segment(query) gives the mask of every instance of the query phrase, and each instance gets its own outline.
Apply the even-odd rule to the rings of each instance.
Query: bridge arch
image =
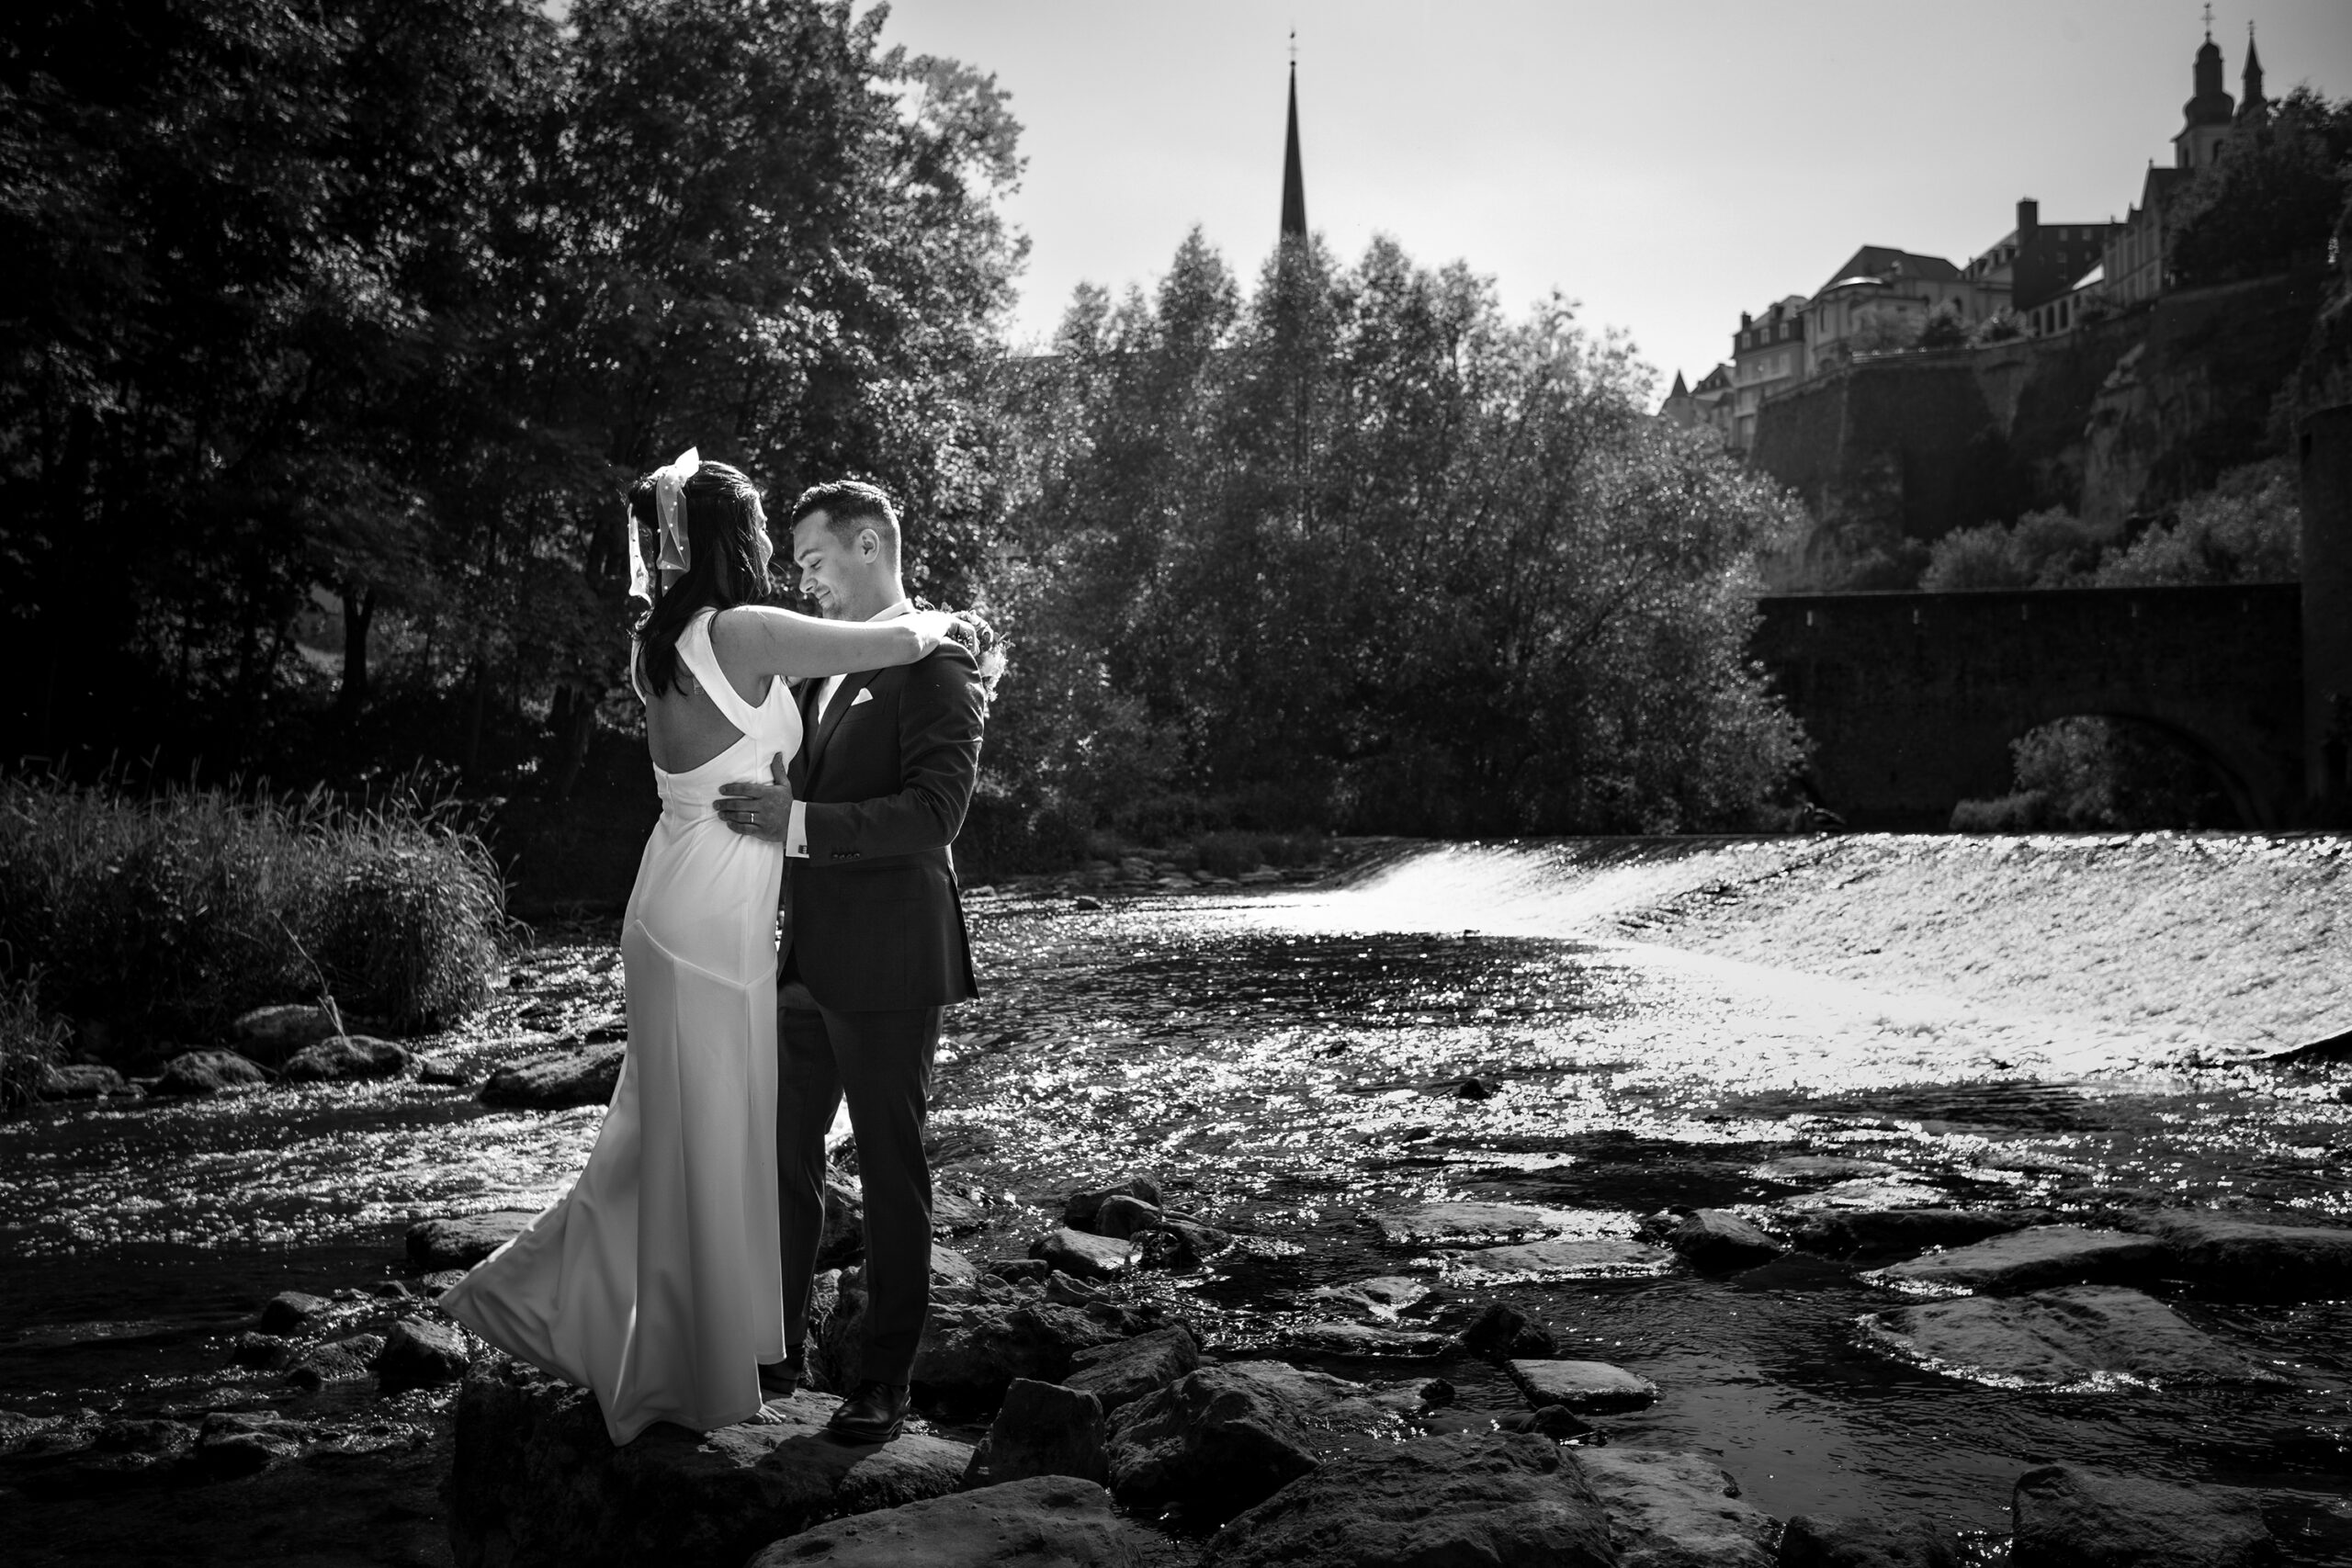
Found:
[[[1784,595],[1765,598],[1754,648],[1815,743],[1814,785],[1823,802],[1855,826],[1942,829],[1959,799],[2006,795],[2010,789],[2010,740],[2069,715],[2103,715],[2156,726],[2211,758],[2240,813],[2255,827],[2280,827],[2296,819],[2301,796],[2301,591],[2293,583],[2237,586]]]

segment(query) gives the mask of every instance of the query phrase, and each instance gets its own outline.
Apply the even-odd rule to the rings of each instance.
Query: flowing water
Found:
[[[1168,1182],[1170,1201],[1241,1236],[1217,1268],[1133,1286],[1170,1300],[1228,1355],[1279,1346],[1318,1309],[1311,1291],[1374,1275],[1411,1275],[1430,1288],[1400,1326],[1447,1328],[1497,1297],[1553,1325],[1566,1354],[1625,1365],[1665,1391],[1652,1410],[1604,1421],[1611,1440],[1706,1449],[1772,1514],[1880,1508],[1997,1539],[2016,1474],[2045,1460],[2276,1490],[2293,1529],[2352,1546],[2352,1303],[2253,1304],[2168,1292],[2182,1314],[2287,1378],[2261,1393],[2141,1385],[2068,1394],[1992,1386],[1898,1364],[1866,1348],[1857,1320],[1897,1303],[1844,1267],[1802,1256],[1725,1279],[1671,1269],[1568,1281],[1485,1275],[1473,1254],[1385,1241],[1373,1218],[1426,1202],[1469,1198],[1540,1208],[1555,1235],[1631,1237],[1642,1216],[1669,1205],[1734,1206],[1781,1224],[1836,1206],[2020,1205],[2086,1213],[2147,1203],[2286,1209],[2352,1223],[2352,1111],[2329,1077],[2260,1065],[2187,1068],[2131,1036],[1596,937],[1594,891],[1552,876],[1540,857],[1498,852],[1425,854],[1347,888],[1150,897],[1080,913],[1065,898],[977,905],[978,963],[989,994],[951,1014],[933,1111],[939,1183],[978,1205],[989,1227],[956,1243],[978,1258],[1018,1256],[1072,1187],[1148,1172]],[[404,1083],[40,1109],[0,1124],[0,1406],[37,1419],[78,1411],[145,1413],[241,1381],[288,1405],[266,1376],[222,1370],[227,1338],[277,1290],[363,1291],[403,1272],[398,1238],[413,1217],[548,1202],[586,1154],[600,1111],[495,1111],[461,1089]],[[536,949],[486,1017],[428,1049],[470,1074],[611,1021],[621,978],[608,933],[574,932]],[[1463,1359],[1317,1362],[1346,1376],[1448,1376],[1471,1420],[1521,1403],[1491,1370]],[[379,1436],[417,1445],[436,1416],[414,1395]],[[1775,1177],[1758,1167],[1797,1154],[1870,1162]],[[356,1299],[344,1311],[360,1326],[385,1309]]]

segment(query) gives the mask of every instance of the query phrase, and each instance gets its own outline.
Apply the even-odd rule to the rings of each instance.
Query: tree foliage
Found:
[[[2352,99],[2333,104],[2307,86],[2299,86],[2197,175],[2166,215],[2166,262],[2177,287],[2195,287],[2263,276],[2285,270],[2299,257],[2322,257],[2346,202],[2347,163],[2352,161]]]
[[[1038,686],[1011,689],[991,756],[1071,820],[1143,829],[1228,820],[1272,828],[1305,822],[1420,832],[1666,829],[1752,820],[1795,765],[1798,735],[1747,659],[1754,551],[1790,528],[1787,502],[1711,448],[1644,415],[1646,378],[1622,340],[1589,337],[1558,299],[1513,321],[1467,267],[1422,268],[1385,239],[1347,267],[1316,244],[1290,244],[1246,292],[1196,232],[1152,294],[1080,291],[1048,360],[1035,365],[1012,401],[1023,445],[1024,564],[1004,598]]]
[[[577,0],[561,25],[517,0],[31,0],[0,22],[0,228],[20,282],[0,304],[0,558],[22,583],[0,627],[12,669],[11,716],[27,750],[158,743],[227,766],[283,763],[288,750],[369,749],[370,727],[405,717],[415,744],[485,767],[485,731],[543,743],[559,773],[574,765],[621,670],[617,495],[629,476],[692,444],[785,490],[845,470],[885,476],[924,525],[913,542],[914,574],[931,590],[968,596],[999,493],[972,388],[989,361],[1020,249],[997,206],[1018,175],[1014,125],[993,82],[957,64],[881,48],[882,10],[822,0]]]

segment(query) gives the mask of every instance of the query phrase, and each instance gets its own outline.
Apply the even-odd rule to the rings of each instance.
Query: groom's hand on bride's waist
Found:
[[[716,809],[732,830],[759,838],[781,841],[786,838],[793,799],[785,755],[779,751],[771,761],[772,784],[729,783],[722,785]]]

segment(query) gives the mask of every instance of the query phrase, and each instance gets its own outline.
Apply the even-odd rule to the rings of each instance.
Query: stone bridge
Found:
[[[2304,789],[2300,587],[2289,585],[1789,595],[1764,598],[1753,647],[1815,744],[1811,783],[1822,802],[1855,827],[1943,829],[1960,799],[2006,795],[2012,787],[2010,741],[2055,718],[2087,714],[2142,721],[2165,729],[2209,760],[2247,826],[2276,827],[2299,819]]]
[[[2009,742],[2047,722],[2078,714],[2135,720],[2165,729],[2207,760],[2249,828],[2352,824],[2352,403],[2315,412],[2300,428],[2302,581],[2295,584],[1767,596],[1752,647],[1815,743],[1811,782],[1820,800],[1856,827],[1943,828],[1959,800],[2002,795],[2013,785]]]

